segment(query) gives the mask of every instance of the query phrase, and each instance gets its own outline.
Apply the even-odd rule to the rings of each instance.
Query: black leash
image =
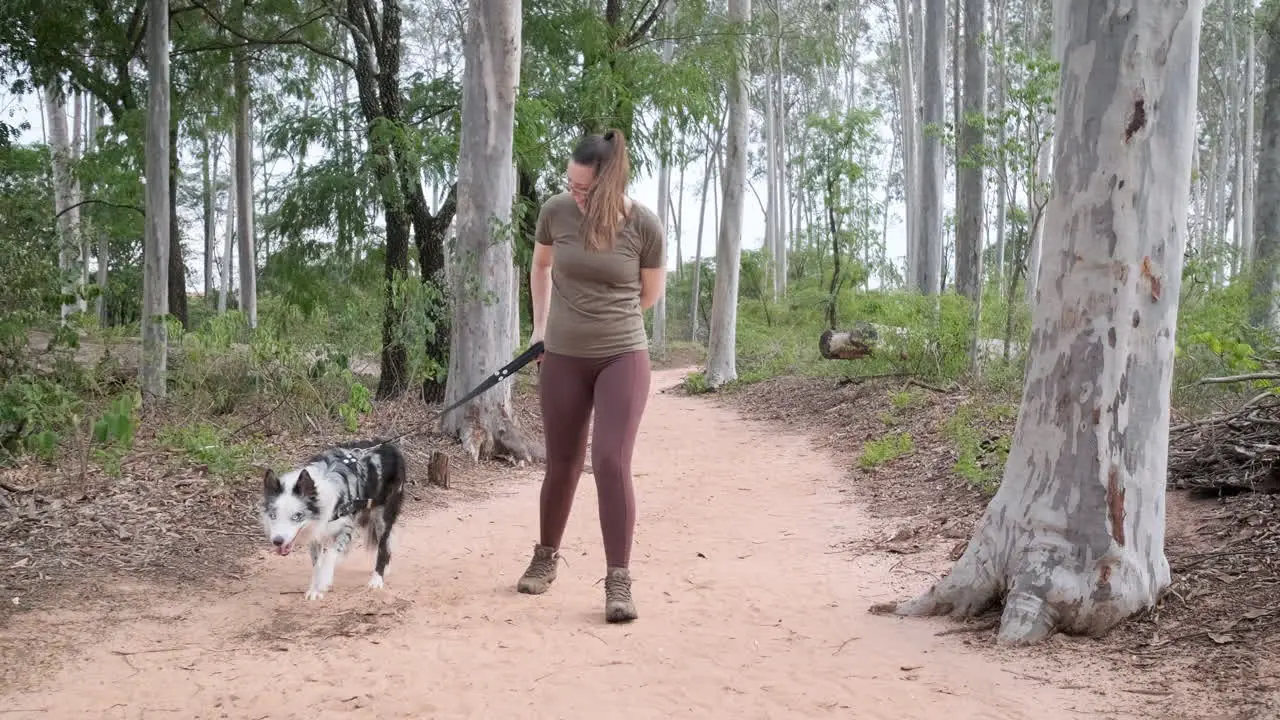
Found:
[[[437,412],[432,422],[436,422],[446,414],[460,407],[512,375],[529,363],[544,353],[544,343],[540,340],[532,345],[518,356],[497,371],[486,378],[459,400]],[[406,432],[372,446],[360,450],[361,457],[383,445],[391,443],[422,431],[426,426],[424,425]]]

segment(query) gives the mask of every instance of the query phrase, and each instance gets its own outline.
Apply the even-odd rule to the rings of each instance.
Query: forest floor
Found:
[[[227,482],[153,449],[126,458],[120,478],[106,477],[88,465],[54,470],[34,465],[0,474],[0,567],[0,704],[7,718],[303,718],[321,713],[338,717],[579,717],[605,710],[612,717],[724,716],[904,718],[1244,718],[1272,716],[1263,643],[1268,614],[1234,608],[1248,618],[1227,631],[1175,604],[1098,642],[1058,637],[1032,649],[995,649],[981,623],[879,617],[866,612],[870,605],[919,593],[946,569],[985,501],[949,471],[953,459],[937,428],[954,398],[933,395],[895,420],[914,434],[915,451],[869,472],[857,468],[859,447],[885,432],[877,423],[893,387],[798,378],[766,382],[720,397],[688,397],[678,390],[686,369],[658,368],[634,462],[640,513],[633,564],[639,621],[614,627],[603,622],[602,558],[593,484],[584,476],[565,541],[566,560],[550,593],[530,598],[513,590],[536,539],[539,468],[462,461],[453,442],[434,435],[406,439],[413,485],[384,590],[364,589],[372,559],[360,549],[339,569],[333,591],[313,604],[301,599],[309,575],[305,553],[279,558],[267,552],[257,525],[258,476]],[[1214,545],[1199,529],[1203,509],[1175,495],[1170,498],[1170,556]],[[258,462],[292,463],[340,436],[276,434]],[[397,431],[425,419],[420,405],[381,404],[359,434]],[[425,486],[426,459],[435,448],[454,455],[450,490]],[[533,396],[525,391],[516,403],[527,428],[541,427]]]

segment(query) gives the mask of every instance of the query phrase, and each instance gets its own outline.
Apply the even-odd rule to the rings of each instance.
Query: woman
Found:
[[[540,496],[540,536],[533,558],[517,586],[520,593],[543,594],[556,577],[558,553],[585,458],[589,420],[595,411],[592,459],[606,559],[605,614],[608,622],[627,622],[638,617],[632,596],[629,564],[636,510],[631,471],[632,453],[650,385],[648,342],[641,312],[655,304],[665,284],[665,239],[661,221],[653,212],[625,196],[630,168],[625,139],[619,130],[584,137],[573,152],[567,169],[569,189],[546,200],[538,217],[531,275],[533,306],[533,342],[544,341],[539,384],[545,436],[546,470]]]

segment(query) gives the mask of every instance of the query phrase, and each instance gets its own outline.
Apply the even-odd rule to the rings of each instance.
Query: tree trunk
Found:
[[[251,92],[248,61],[244,51],[236,52],[233,68],[237,109],[235,121],[235,140],[234,144],[237,199],[236,203],[239,264],[239,311],[245,315],[249,328],[257,328],[255,225],[253,197],[251,127]]]
[[[670,117],[666,111],[661,111],[663,115],[659,132],[659,163],[657,213],[661,221],[666,242],[670,240],[670,210],[671,168],[673,152],[673,129]],[[655,358],[664,359],[667,353],[667,313],[666,292],[664,286],[653,307],[651,347]],[[674,41],[668,37],[662,44],[662,63],[670,64],[674,55]],[[666,19],[664,25],[669,26],[675,6],[675,2],[668,2],[665,6]]]
[[[976,303],[981,300],[985,169],[980,155],[985,139],[981,120],[986,115],[986,71],[984,50],[980,42],[985,33],[985,0],[956,0],[964,3],[964,47],[963,106],[962,121],[958,128],[957,172],[956,287],[958,293]]]
[[[170,148],[169,10],[168,0],[149,0],[146,36],[148,79],[148,91],[145,156],[145,236],[143,265],[142,354],[140,361],[140,382],[144,404],[166,397],[167,365],[167,335],[170,202]]]
[[[1058,631],[1099,636],[1135,613],[1152,607],[1171,579],[1164,551],[1166,469],[1173,356],[1187,217],[1188,180],[1195,128],[1201,0],[1180,4],[1143,0],[1121,7],[1103,0],[1088,0],[1056,14],[1061,30],[1058,54],[1063,70],[1059,107],[1075,110],[1056,114],[1055,179],[1047,218],[1051,228],[1044,257],[1056,281],[1044,284],[1034,314],[1027,383],[1003,480],[970,543],[950,574],[916,599],[872,608],[901,615],[972,615],[1005,598],[998,643],[1033,644]]]
[[[944,72],[942,58],[946,43],[946,0],[925,0],[924,66],[922,88],[924,110],[919,173],[921,182],[919,238],[917,243],[919,253],[915,277],[916,288],[924,295],[936,295],[940,292],[943,239],[943,223],[942,208],[945,171],[941,140],[937,133],[944,128]]]
[[[736,323],[744,204],[746,187],[748,126],[750,107],[748,60],[745,52],[734,52],[733,71],[728,94],[728,113],[724,196],[715,263],[716,267],[705,379],[712,390],[737,379],[736,360]],[[751,22],[751,0],[729,0],[728,19],[730,24],[743,29]],[[742,35],[737,42],[745,42]]]
[[[445,401],[454,402],[514,356],[517,338],[508,332],[514,268],[511,236],[493,238],[493,225],[506,226],[510,221],[513,193],[513,134],[516,92],[521,60],[521,1],[472,0],[463,45],[463,68],[458,173],[457,250],[454,256],[454,321]],[[512,409],[510,381],[505,381],[442,419],[445,431],[461,440],[464,450],[474,459],[505,454],[520,463],[531,459],[530,447],[522,436]]]
[[[217,158],[209,138],[208,132],[206,129],[201,135],[202,155],[201,170],[202,174],[203,232],[204,241],[203,254],[203,293],[206,304],[212,300],[213,280],[213,265],[216,243],[215,198],[213,179],[217,173]]]
[[[236,205],[239,194],[234,133],[227,137],[229,151],[227,197],[225,215],[225,236],[220,275],[221,290],[219,295],[217,310],[220,315],[226,313],[228,296],[231,290],[231,280],[233,269]]]
[[[725,126],[723,117],[716,127],[716,139],[706,162],[701,196],[699,222],[695,242],[695,250],[689,307],[690,341],[697,342],[699,333],[699,309],[701,288],[703,236],[707,200],[709,191],[715,192],[711,179],[716,172]]]
[[[48,119],[48,142],[51,152],[54,199],[59,248],[59,269],[63,277],[62,292],[65,297],[61,307],[61,320],[65,324],[68,316],[77,311],[78,307],[75,300],[67,301],[78,293],[75,278],[79,276],[76,260],[78,254],[79,242],[77,236],[79,209],[74,207],[73,168],[74,155],[67,123],[65,96],[63,89],[57,85],[49,85],[46,107]]]
[[[1280,216],[1280,138],[1280,12],[1271,12],[1266,20],[1267,48],[1260,140],[1257,168],[1255,217],[1256,251],[1250,313],[1250,322],[1256,327],[1271,330],[1280,329],[1280,294]]]
[[[1254,151],[1256,142],[1255,131],[1256,97],[1256,47],[1254,22],[1256,14],[1251,3],[1247,3],[1246,30],[1246,41],[1244,111],[1244,137],[1241,155],[1244,167],[1242,197],[1242,221],[1241,226],[1242,269],[1246,270],[1255,253],[1254,221],[1255,213],[1255,168]]]
[[[1008,162],[1000,154],[997,169],[996,228],[995,253],[995,270],[998,281],[1003,281],[1006,274],[1006,241],[1008,182]],[[1005,111],[1008,78],[1007,65],[1002,62],[997,69],[996,113],[1001,114]],[[995,41],[999,47],[1004,47],[1006,35],[1007,0],[996,0]],[[1007,139],[1006,123],[1000,121],[997,132],[997,146],[1003,148]]]
[[[185,273],[186,269],[182,249],[179,220],[177,209],[179,167],[178,154],[178,124],[175,118],[171,118],[169,145],[170,157],[169,190],[170,208],[169,217],[168,292],[169,313],[180,323],[184,330],[189,328]]]
[[[914,281],[919,254],[919,220],[915,211],[919,206],[919,178],[918,155],[919,139],[915,119],[915,101],[913,83],[912,47],[909,21],[910,0],[897,0],[900,44],[899,95],[903,157],[904,203],[905,207],[904,220],[907,241],[906,258],[906,277]]]

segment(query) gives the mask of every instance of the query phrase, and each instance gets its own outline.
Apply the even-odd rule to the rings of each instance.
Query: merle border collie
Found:
[[[279,475],[268,469],[264,475],[262,516],[263,527],[277,554],[288,555],[301,538],[308,537],[313,570],[310,585],[304,596],[307,601],[322,598],[332,585],[335,566],[346,556],[358,528],[363,530],[368,547],[377,549],[376,564],[367,587],[375,589],[383,587],[386,568],[390,561],[390,534],[402,507],[406,470],[404,456],[394,444],[370,440],[339,444],[308,459],[306,464]]]

